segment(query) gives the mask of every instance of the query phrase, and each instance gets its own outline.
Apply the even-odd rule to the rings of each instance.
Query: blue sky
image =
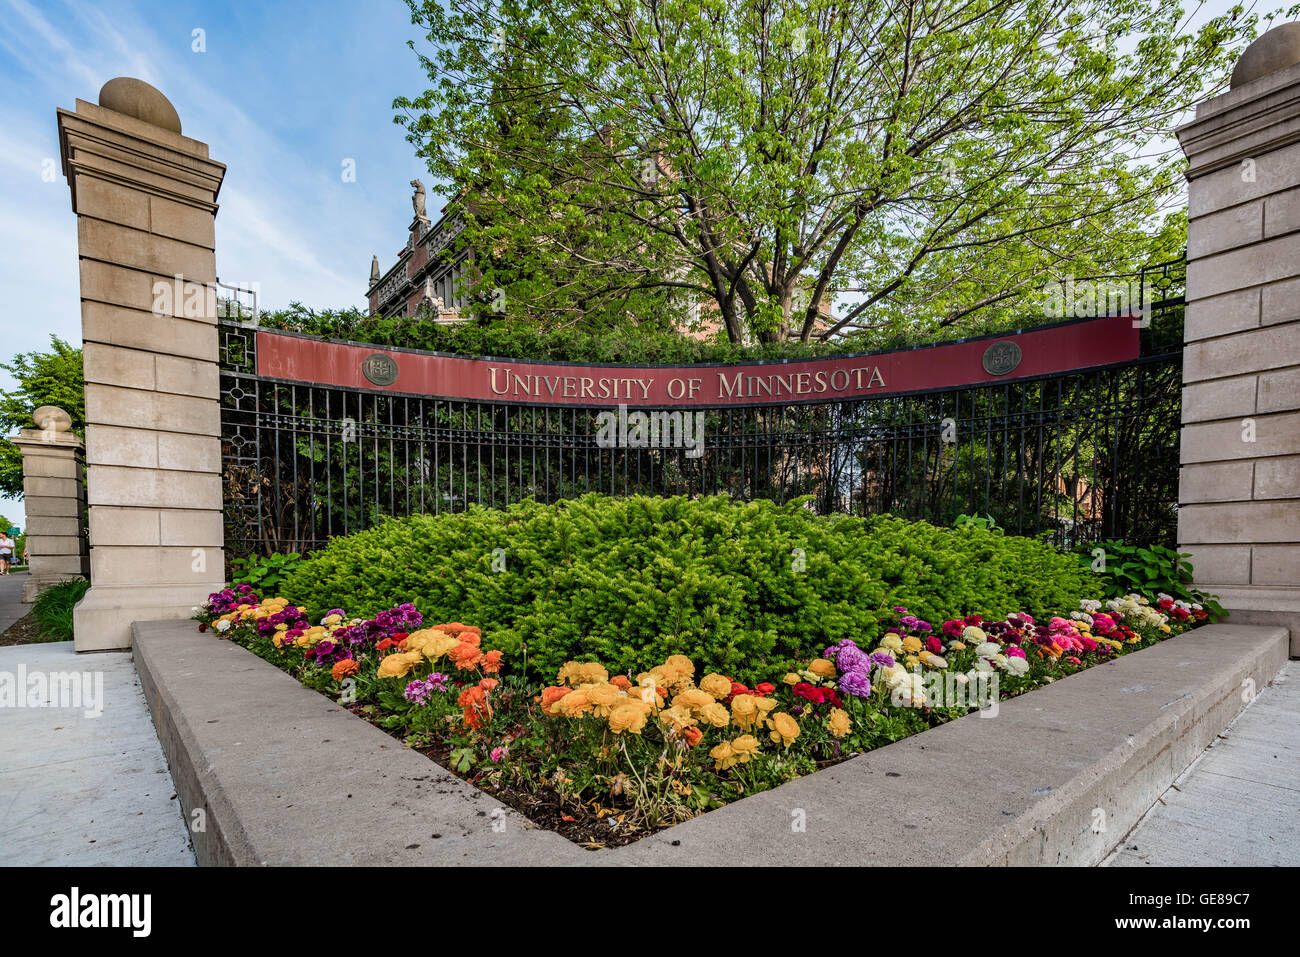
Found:
[[[430,187],[429,209],[439,208],[436,191],[426,169],[393,121],[392,98],[424,90],[427,80],[406,42],[423,39],[401,0],[296,3],[96,2],[0,0],[0,216],[0,283],[6,304],[0,323],[0,352],[6,361],[17,352],[46,348],[51,332],[73,342],[80,341],[76,225],[65,178],[42,182],[42,163],[58,157],[56,108],[74,108],[77,97],[94,103],[104,82],[121,75],[143,78],[166,94],[181,116],[183,133],[209,143],[212,157],[228,165],[216,221],[218,277],[227,282],[259,283],[261,304],[273,308],[297,299],[313,306],[363,306],[371,255],[377,253],[385,269],[395,261],[411,216],[409,180],[420,176]],[[22,525],[22,503],[0,499],[0,512]],[[356,182],[342,181],[343,160],[355,159]],[[206,52],[192,51],[195,29],[203,29]],[[0,389],[13,383],[0,371]]]

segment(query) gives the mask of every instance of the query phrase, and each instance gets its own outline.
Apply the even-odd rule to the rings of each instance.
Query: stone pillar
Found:
[[[132,621],[190,616],[192,607],[222,586],[224,575],[214,247],[215,202],[226,167],[208,158],[208,145],[182,135],[177,112],[159,91],[137,79],[118,78],[103,86],[98,106],[78,99],[75,111],[57,111],[64,170],[77,214],[84,356],[91,588],[73,614],[77,651],[128,648]]]
[[[32,415],[38,429],[24,429],[9,440],[19,447],[22,458],[25,512],[27,517],[26,542],[30,557],[29,574],[23,589],[23,602],[30,602],[45,589],[61,581],[89,576],[90,568],[85,536],[86,500],[83,478],[84,458],[82,441],[69,431],[71,419],[64,410],[45,405]]]
[[[1198,106],[1194,120],[1176,131],[1189,163],[1189,224],[1179,527],[1180,548],[1191,553],[1198,586],[1217,595],[1235,623],[1282,623],[1290,627],[1292,657],[1300,653],[1300,23],[1270,30],[1247,49],[1234,71],[1230,91]]]

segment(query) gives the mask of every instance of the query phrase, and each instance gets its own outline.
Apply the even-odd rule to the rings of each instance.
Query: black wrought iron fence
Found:
[[[949,525],[962,513],[989,517],[1010,533],[1051,535],[1060,545],[1111,537],[1170,544],[1175,540],[1181,389],[1182,271],[1173,263],[1147,275],[1166,291],[1151,310],[1139,359],[1125,364],[1022,381],[802,405],[766,405],[703,409],[703,448],[611,448],[598,441],[600,409],[456,400],[280,381],[256,375],[256,326],[231,321],[220,324],[226,545],[231,555],[310,549],[391,516],[463,510],[472,505],[503,506],[529,497],[548,502],[596,491],[612,494],[713,494],[784,501],[803,495],[818,512],[889,513]]]

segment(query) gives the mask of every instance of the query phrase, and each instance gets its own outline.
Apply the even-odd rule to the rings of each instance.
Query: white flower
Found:
[[[1029,663],[1025,658],[1015,657],[1011,657],[1006,662],[1005,669],[1008,673],[1019,676],[1027,673],[1029,669]]]
[[[1094,621],[1091,615],[1085,612],[1079,612],[1078,611],[1070,613],[1072,619],[1084,622],[1090,626],[1094,625]]]
[[[983,630],[976,626],[967,626],[962,633],[962,638],[970,642],[984,642],[988,636]]]
[[[216,631],[223,632],[229,630],[230,626],[230,621],[223,619],[215,623],[214,627]]]
[[[994,666],[985,658],[981,657],[976,659],[971,674],[980,673],[986,674],[994,671]]]
[[[1001,647],[997,644],[993,642],[985,642],[978,645],[975,649],[976,654],[981,658],[993,658],[1001,653]]]
[[[1102,606],[1101,600],[1085,599],[1080,601],[1080,605],[1085,612],[1092,613],[1100,610]]]

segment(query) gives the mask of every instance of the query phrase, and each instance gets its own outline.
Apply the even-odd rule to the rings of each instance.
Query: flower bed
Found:
[[[717,672],[702,673],[688,657],[674,654],[645,672],[612,674],[598,661],[568,661],[547,686],[528,682],[523,661],[510,661],[475,627],[455,622],[427,626],[413,605],[405,604],[363,621],[334,608],[316,624],[284,598],[261,598],[247,585],[213,594],[197,615],[201,629],[235,641],[328,695],[541,824],[590,847],[622,844],[727,803],[971,712],[975,707],[995,715],[999,701],[1186,630],[1208,617],[1204,609],[1165,597],[1082,602],[1080,609],[1042,624],[1023,612],[990,622],[975,614],[934,624],[895,607],[892,625],[875,641],[840,640],[796,668],[749,687]]]

